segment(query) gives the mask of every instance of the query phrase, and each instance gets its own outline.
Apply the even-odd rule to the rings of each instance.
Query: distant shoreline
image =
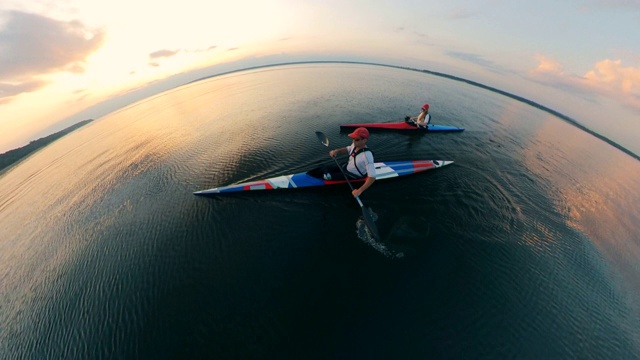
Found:
[[[420,72],[453,80],[458,81],[503,95],[549,113],[601,140],[632,157],[640,161],[640,156],[612,140],[588,128],[572,118],[552,109],[517,95],[470,80],[455,76],[424,69],[419,69],[402,66],[377,63],[354,61],[337,61],[327,60],[325,61],[309,61],[289,62],[274,64],[254,66],[220,73],[200,78],[186,83],[189,84],[219,76],[245,71],[271,67],[304,64],[354,64],[379,66]]]
[[[423,72],[442,77],[448,78],[454,80],[463,82],[506,96],[534,107],[549,113],[588,133],[631,156],[637,160],[640,160],[640,156],[612,140],[586,127],[570,117],[535,102],[507,92],[481,84],[476,82],[453,76],[427,70],[416,70]]]
[[[60,131],[42,138],[37,139],[22,147],[7,151],[7,152],[0,154],[0,174],[6,169],[20,162],[25,159],[30,155],[60,138],[77,129],[93,121],[93,119],[89,119],[77,123]]]
[[[640,155],[635,153],[607,137],[596,132],[588,128],[572,118],[552,109],[517,95],[470,80],[440,72],[403,66],[359,61],[317,60],[313,61],[296,61],[254,66],[222,72],[207,76],[201,77],[178,86],[177,87],[220,76],[246,71],[272,67],[306,64],[349,64],[378,66],[420,72],[461,82],[500,94],[536,108],[558,117],[566,122],[595,137],[605,142],[635,159],[640,161]],[[45,137],[30,142],[28,145],[8,151],[4,153],[0,154],[0,174],[8,167],[13,165],[32,153],[81,126],[93,121],[93,119],[79,122],[61,131]]]

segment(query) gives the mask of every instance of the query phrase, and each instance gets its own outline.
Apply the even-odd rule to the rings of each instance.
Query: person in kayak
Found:
[[[353,189],[352,194],[354,197],[358,197],[376,181],[376,176],[373,153],[366,145],[369,138],[369,132],[364,126],[356,129],[347,136],[354,140],[352,144],[346,147],[332,150],[328,153],[332,158],[339,154],[348,154],[349,158],[346,167],[346,175],[354,179],[367,177],[364,183],[360,188]],[[330,171],[325,173],[325,179],[331,179],[335,180],[339,178],[344,178],[341,173],[337,173]],[[338,171],[339,169],[334,169]]]
[[[429,104],[425,104],[421,107],[421,111],[419,115],[414,117],[405,117],[405,121],[412,123],[413,123],[417,126],[423,128],[427,127],[431,119],[431,117],[429,113],[428,114],[429,108]]]

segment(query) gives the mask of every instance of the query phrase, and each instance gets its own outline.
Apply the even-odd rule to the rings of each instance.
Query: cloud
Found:
[[[0,82],[0,99],[9,100],[6,98],[10,98],[21,93],[34,91],[46,85],[46,82],[41,80],[33,80],[31,81],[25,81],[17,83]]]
[[[180,52],[180,50],[168,50],[164,49],[166,50],[160,50],[153,52],[149,54],[149,58],[152,59],[163,58],[175,56],[176,54]]]
[[[170,50],[162,49],[164,50],[159,50],[151,53],[150,52],[149,57],[151,61],[147,64],[152,67],[159,67],[160,65],[161,64],[157,61],[153,61],[162,58],[169,58],[174,56],[180,52],[180,50]]]
[[[17,11],[11,11],[2,13],[4,20],[0,29],[0,99],[4,103],[9,102],[7,98],[25,92],[34,91],[46,85],[47,81],[40,79],[44,75],[64,71],[76,73],[82,73],[84,69],[84,63],[87,57],[102,45],[104,38],[104,31],[88,29],[84,24],[78,21],[72,21],[64,22],[34,14]]]
[[[211,46],[204,51],[209,51],[213,50],[217,48],[217,45],[212,45],[214,46]]]
[[[552,59],[539,55],[537,55],[538,66],[530,71],[530,75],[537,81],[551,86],[558,87],[571,91],[578,91],[584,93],[595,92],[618,100],[636,110],[640,110],[640,68],[636,67],[624,67],[621,60],[613,60],[607,59],[597,62],[592,69],[581,76],[566,73],[560,63]]]
[[[624,97],[631,100],[640,110],[640,68],[628,67],[623,66],[621,60],[611,60],[607,59],[596,63],[594,69],[587,72],[584,76],[589,86],[600,90],[607,93],[620,94]]]
[[[450,13],[449,18],[455,20],[465,19],[473,17],[477,15],[477,12],[464,8],[457,8]]]
[[[214,45],[207,48],[193,49],[182,49],[174,50],[164,49],[155,51],[149,54],[149,61],[148,65],[152,67],[161,67],[160,59],[164,59],[173,57],[181,53],[186,54],[202,53],[212,51],[216,49],[218,45]]]
[[[552,59],[545,57],[542,55],[537,55],[536,57],[538,61],[538,65],[532,72],[540,74],[556,74],[560,75],[565,74],[560,63]]]
[[[587,96],[593,92],[586,86],[583,77],[567,73],[560,62],[542,55],[536,55],[536,59],[538,64],[535,68],[530,70],[529,74],[532,80],[542,84],[549,85],[562,90],[576,94],[579,93],[592,102],[594,100]]]
[[[506,69],[499,65],[476,54],[466,53],[460,52],[450,51],[445,54],[451,57],[456,59],[475,64],[497,73],[505,73]]]

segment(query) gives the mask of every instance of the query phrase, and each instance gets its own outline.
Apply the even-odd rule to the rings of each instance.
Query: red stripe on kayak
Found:
[[[323,180],[323,183],[326,185],[330,185],[341,184],[346,183],[346,180]],[[353,183],[358,183],[363,182],[367,179],[365,178],[363,179],[350,179],[350,182]]]
[[[418,169],[428,168],[432,168],[434,166],[433,162],[429,161],[428,162],[422,161],[412,161],[414,168],[414,172],[417,172]]]
[[[262,182],[256,182],[243,186],[242,190],[256,190],[260,189],[271,190],[275,188],[268,182],[266,181],[260,181]]]
[[[341,127],[348,128],[364,127],[369,128],[396,129],[397,130],[423,130],[405,122],[395,122],[393,123],[376,123],[354,124],[346,124],[340,125]]]

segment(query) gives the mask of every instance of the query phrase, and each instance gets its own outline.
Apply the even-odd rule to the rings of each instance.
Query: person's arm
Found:
[[[423,115],[422,111],[419,115],[415,116],[410,116],[412,117],[407,116],[405,119],[405,121],[419,122],[420,120]]]
[[[374,159],[372,153],[369,151],[365,152],[366,162],[367,177],[364,184],[359,188],[352,191],[352,195],[355,197],[358,197],[374,183],[376,179],[376,172]]]
[[[332,157],[334,157],[339,154],[347,154],[348,152],[347,148],[345,146],[344,148],[340,148],[336,149],[330,151],[329,154]]]
[[[359,188],[352,191],[352,195],[355,197],[358,197],[375,182],[376,179],[373,177],[367,177],[367,178],[364,184]]]

